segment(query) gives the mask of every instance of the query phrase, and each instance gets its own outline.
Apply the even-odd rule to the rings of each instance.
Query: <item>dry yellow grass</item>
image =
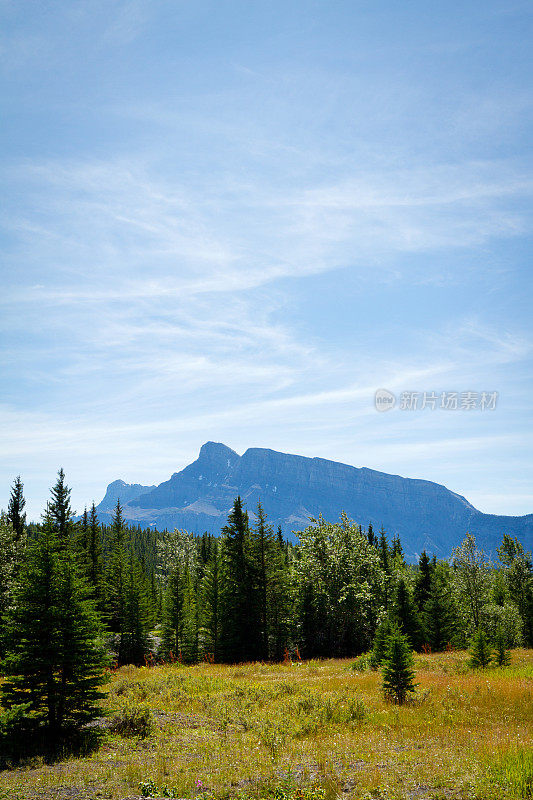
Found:
[[[139,784],[151,778],[158,787],[169,786],[181,797],[195,797],[203,790],[217,797],[265,797],[277,787],[291,794],[297,786],[320,786],[325,797],[408,799],[441,798],[503,798],[520,796],[490,771],[490,765],[500,754],[532,748],[533,712],[533,651],[515,650],[511,667],[474,673],[466,669],[464,653],[421,656],[416,659],[418,690],[416,701],[401,708],[386,703],[380,692],[380,673],[352,671],[350,661],[336,660],[289,665],[252,664],[233,667],[204,664],[192,667],[123,668],[111,677],[106,704],[111,712],[123,706],[149,706],[155,718],[154,734],[145,739],[129,739],[107,734],[100,748],[90,756],[48,765],[39,762],[0,773],[0,798],[16,800],[116,799],[140,795]]]

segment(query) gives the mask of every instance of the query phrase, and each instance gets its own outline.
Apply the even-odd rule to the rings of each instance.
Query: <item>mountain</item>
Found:
[[[529,550],[533,543],[533,515],[517,517],[484,514],[476,509],[463,497],[438,484],[426,480],[410,479],[365,468],[358,468],[329,460],[291,455],[261,448],[250,448],[241,456],[222,443],[208,442],[201,447],[198,459],[158,486],[144,486],[116,481],[109,485],[104,498],[97,508],[101,520],[107,522],[118,497],[121,502],[125,518],[133,523],[165,529],[182,528],[198,533],[206,531],[218,534],[225,523],[235,497],[241,495],[253,520],[253,512],[260,499],[273,526],[281,525],[285,535],[303,529],[311,518],[322,514],[326,520],[336,521],[343,510],[354,520],[366,526],[371,521],[376,531],[383,525],[389,536],[399,534],[407,555],[412,558],[424,548],[441,556],[447,556],[469,530],[488,551],[494,552],[504,533],[517,536]]]

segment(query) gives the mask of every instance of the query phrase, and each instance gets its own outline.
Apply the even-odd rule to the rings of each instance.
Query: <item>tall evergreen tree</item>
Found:
[[[152,620],[152,611],[144,573],[138,560],[131,552],[128,558],[124,575],[122,618],[120,622],[120,636],[118,650],[118,659],[120,664],[142,664],[145,656],[149,649],[148,636]]]
[[[29,545],[14,603],[8,614],[9,651],[3,662],[5,680],[1,687],[2,701],[7,708],[28,703],[28,711],[46,725],[51,741],[56,741],[68,726],[85,723],[100,713],[98,703],[101,696],[99,688],[103,682],[104,653],[100,643],[98,620],[86,586],[79,574],[74,554],[65,547],[56,528],[56,519],[51,513],[46,516],[40,536]]]
[[[104,602],[107,622],[112,632],[120,636],[123,628],[125,609],[126,552],[125,546],[126,528],[122,514],[122,509],[119,498],[117,500],[110,529],[109,550],[106,556],[105,593]]]
[[[64,471],[60,467],[57,480],[51,491],[52,498],[49,504],[48,513],[51,521],[58,535],[60,542],[64,545],[69,544],[73,531],[73,513],[70,502],[71,490],[66,484]]]
[[[417,649],[421,646],[421,627],[420,622],[416,608],[404,579],[400,578],[397,589],[394,606],[394,614],[399,628],[408,640],[412,648]]]
[[[202,646],[205,655],[211,655],[215,661],[219,661],[221,616],[221,552],[218,542],[214,541],[210,549],[210,556],[205,568],[201,584],[200,594],[202,603],[202,612],[200,620],[203,641]]]
[[[405,562],[403,548],[399,536],[395,534],[392,540],[391,550],[390,550],[392,559],[397,567],[403,565]]]
[[[101,533],[95,505],[93,501],[89,515],[88,548],[88,578],[97,599],[100,600],[102,588],[101,586],[102,578],[102,556]]]
[[[367,535],[368,541],[370,545],[374,546],[376,545],[378,541],[374,533],[372,523],[369,523],[369,525],[367,531]]]
[[[237,497],[228,518],[228,524],[222,529],[223,545],[223,583],[221,629],[221,655],[224,660],[235,663],[257,658],[259,640],[257,620],[258,615],[257,598],[254,594],[254,576],[250,567],[249,555],[250,535],[248,516],[244,508],[240,497]]]
[[[431,582],[433,567],[432,562],[428,556],[425,548],[419,557],[418,568],[418,573],[415,580],[414,599],[418,612],[422,613],[429,598],[431,591]]]
[[[434,652],[442,651],[455,641],[458,622],[451,589],[451,581],[449,575],[449,565],[440,562],[437,567],[432,567],[431,576],[430,594],[425,603],[422,615],[424,636],[426,642]]]
[[[0,511],[0,658],[3,654],[7,643],[6,620],[7,615],[14,601],[14,594],[18,575],[23,562],[23,557],[26,540],[25,532],[20,536],[15,532],[10,518]]]
[[[16,538],[21,540],[24,536],[26,521],[26,514],[24,510],[26,503],[23,492],[23,484],[20,475],[15,480],[12,488],[8,506],[7,517],[10,522]]]

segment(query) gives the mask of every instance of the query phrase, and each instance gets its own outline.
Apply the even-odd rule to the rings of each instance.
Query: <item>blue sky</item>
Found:
[[[533,513],[532,435],[531,102],[531,8],[527,2],[397,2],[174,0],[82,0],[26,2],[0,0],[1,124],[1,286],[0,506],[6,506],[13,477],[22,474],[31,517],[38,518],[60,465],[65,468],[77,510],[102,497],[107,483],[119,477],[129,482],[158,483],[194,459],[204,440],[222,441],[239,451],[259,445],[442,482],[488,513]],[[382,386],[394,392],[499,391],[495,410],[374,410],[374,391]]]

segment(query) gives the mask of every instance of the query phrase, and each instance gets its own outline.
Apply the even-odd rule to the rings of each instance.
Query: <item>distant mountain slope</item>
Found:
[[[377,530],[383,525],[390,536],[396,533],[401,537],[406,553],[412,557],[424,548],[441,556],[449,555],[453,546],[461,541],[467,531],[474,533],[488,550],[494,551],[505,532],[518,537],[529,550],[533,543],[533,514],[520,517],[488,515],[477,510],[463,497],[438,484],[429,481],[405,478],[365,468],[359,468],[319,458],[310,458],[252,447],[241,456],[223,444],[208,442],[202,446],[197,460],[158,486],[148,487],[116,481],[108,486],[104,499],[97,508],[101,519],[107,521],[118,496],[123,504],[125,519],[144,525],[152,525],[159,529],[179,527],[199,533],[205,531],[219,533],[225,523],[235,497],[240,494],[246,504],[251,517],[258,501],[262,503],[272,524],[281,526],[286,536],[305,527],[310,517],[322,515],[328,520],[337,520],[343,509],[350,517],[366,526],[370,521]]]

